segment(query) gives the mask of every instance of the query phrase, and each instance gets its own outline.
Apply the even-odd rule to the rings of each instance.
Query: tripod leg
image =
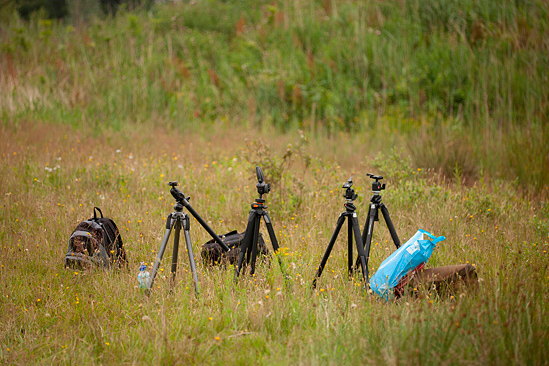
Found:
[[[175,280],[177,267],[178,255],[179,244],[180,238],[181,224],[180,219],[176,219],[175,223],[174,224],[174,244],[172,256],[172,263],[171,267],[172,279],[172,286],[176,285],[175,284]]]
[[[362,271],[364,281],[365,285],[368,281],[369,276],[368,275],[368,270],[366,256],[361,239],[360,229],[356,215],[353,215],[348,222],[352,222],[352,225],[358,253],[358,260],[360,264]]]
[[[345,219],[345,217],[343,214],[339,216],[336,227],[332,236],[329,243],[318,269],[312,284],[312,289],[316,288],[316,284],[317,280],[321,275],[332,250],[335,242]]]
[[[277,238],[276,238],[272,223],[269,215],[265,211],[264,218],[265,222],[274,252],[278,252],[279,248],[279,246]]]
[[[370,205],[368,217],[367,221],[367,225],[364,229],[363,235],[362,236],[363,246],[365,253],[366,263],[366,267],[368,264],[370,251],[374,225],[375,220],[375,216],[377,212],[378,208],[376,204],[372,203]],[[359,259],[358,257],[355,265],[358,269]]]
[[[349,278],[352,276],[353,272],[353,222],[352,220],[348,220],[348,272]]]
[[[254,275],[255,271],[255,267],[257,255],[258,247],[258,241],[260,225],[260,216],[256,215],[254,225],[254,231],[252,245],[247,249],[252,252],[251,253],[251,262],[250,275]],[[248,255],[248,260],[250,259],[250,255]]]
[[[368,214],[362,234],[361,239],[362,237],[361,241],[364,248],[364,246],[366,242],[366,238],[368,230],[370,223],[370,215]],[[358,263],[357,264],[358,266]]]
[[[265,222],[273,249],[276,256],[277,257],[280,269],[286,280],[288,280],[288,277],[281,258],[277,253],[279,250],[279,246],[273,227],[269,214],[265,212],[264,217]]]
[[[370,215],[367,215],[367,216],[364,228],[362,233],[361,240],[363,247],[365,246],[368,229],[370,225]],[[359,270],[358,269],[360,265],[360,261],[358,257],[357,258],[355,262],[355,270]]]
[[[389,215],[389,213],[387,207],[382,203],[381,202],[380,206],[383,216],[391,235],[393,241],[397,249],[400,247],[400,240],[397,234],[392,221]]]
[[[196,294],[200,293],[199,292],[198,280],[196,267],[193,252],[192,244],[189,233],[190,227],[190,223],[189,218],[187,215],[184,220],[184,233],[190,264],[191,272],[193,280]]]
[[[238,278],[243,264],[244,258],[253,238],[253,233],[255,222],[255,211],[251,210],[249,216],[247,227],[245,233],[245,235],[243,239],[240,247],[240,251],[237,264],[235,268],[235,275],[234,280],[236,281]]]
[[[161,247],[160,248],[152,270],[149,282],[147,288],[147,293],[150,294],[153,284],[155,278],[166,247],[167,243],[175,222],[172,218],[172,214],[170,214],[167,219],[166,225],[166,229],[165,234],[161,243]]]

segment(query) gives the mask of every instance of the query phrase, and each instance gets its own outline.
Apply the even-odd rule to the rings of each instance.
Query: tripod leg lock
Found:
[[[167,218],[166,225],[166,229],[171,229],[172,227],[171,222],[172,224],[172,213],[170,213]]]
[[[183,225],[183,230],[188,231],[190,230],[190,221],[189,216],[185,215],[184,219],[183,217],[182,227]]]

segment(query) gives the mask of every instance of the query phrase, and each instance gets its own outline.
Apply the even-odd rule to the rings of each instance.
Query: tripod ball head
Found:
[[[258,182],[256,185],[259,194],[261,195],[269,193],[271,188],[269,183],[265,183],[264,180],[264,176],[262,171],[260,167],[256,165],[256,173]]]
[[[358,196],[355,193],[354,189],[351,188],[353,184],[352,180],[352,176],[347,182],[343,184],[342,188],[345,189],[343,196],[348,200],[354,201]]]
[[[347,189],[351,188],[353,184],[352,178],[351,176],[347,182],[343,184],[342,188]]]
[[[183,192],[182,192],[175,186],[179,186],[177,181],[171,181],[167,184],[171,187],[170,192],[174,199],[178,202],[184,203],[186,201],[190,200],[190,197],[186,197]]]
[[[381,184],[380,180],[384,179],[383,178],[383,176],[367,173],[367,176],[376,181],[372,182],[372,191],[377,192],[378,192],[385,189],[386,185],[385,184]]]

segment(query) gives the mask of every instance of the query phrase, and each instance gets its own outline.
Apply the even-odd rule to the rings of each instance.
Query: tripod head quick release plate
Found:
[[[269,183],[265,183],[264,180],[264,176],[262,171],[260,167],[256,165],[256,173],[258,182],[256,186],[261,199],[262,194],[266,194],[270,192],[271,187]]]
[[[356,195],[354,189],[351,188],[353,184],[352,180],[352,176],[347,182],[343,184],[342,188],[345,189],[345,193],[344,191],[343,197],[350,201],[353,201],[358,198],[358,197],[357,193]]]
[[[367,176],[376,181],[372,182],[372,191],[375,192],[380,192],[380,191],[385,189],[386,185],[385,184],[381,184],[380,180],[384,179],[383,178],[383,176],[367,173]]]

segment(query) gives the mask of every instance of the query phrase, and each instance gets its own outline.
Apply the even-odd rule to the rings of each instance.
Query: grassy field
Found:
[[[352,174],[360,198],[357,203],[360,220],[364,220],[369,192],[369,160],[345,168],[310,154],[307,144],[283,136],[271,144],[250,134],[226,130],[210,140],[195,134],[181,134],[156,128],[95,135],[92,129],[47,124],[31,123],[3,129],[2,161],[1,280],[4,289],[1,301],[1,358],[4,363],[101,363],[294,364],[386,363],[391,364],[544,364],[548,355],[549,231],[547,205],[518,196],[513,185],[503,182],[487,186],[462,187],[430,178],[430,173],[411,167],[410,162],[395,154],[379,160],[370,168],[388,174],[384,199],[390,210],[401,238],[410,237],[419,227],[447,237],[428,262],[432,266],[470,262],[476,265],[481,281],[478,291],[440,298],[433,294],[422,299],[409,298],[387,305],[362,292],[359,281],[348,281],[345,274],[346,235],[343,231],[316,292],[309,286],[343,205],[340,186]],[[173,209],[166,181],[177,179],[195,207],[218,233],[244,228],[250,203],[256,195],[254,166],[261,161],[273,191],[267,198],[276,232],[284,250],[282,256],[291,276],[291,287],[286,286],[277,265],[260,265],[257,275],[234,284],[232,269],[209,269],[199,264],[200,297],[194,297],[186,257],[181,257],[177,284],[172,294],[165,274],[169,269],[169,253],[150,299],[136,288],[139,261],[152,262],[159,247],[166,215]],[[69,234],[79,221],[90,216],[93,205],[98,205],[120,226],[130,260],[128,269],[111,273],[64,270],[62,260]],[[388,232],[382,223],[376,227],[371,262],[374,268],[393,250]],[[190,228],[196,254],[208,236],[194,219]]]
[[[153,7],[150,11],[120,12],[115,17],[54,21],[32,18],[28,23],[12,16],[2,21],[0,69],[0,285],[0,363],[5,364],[426,364],[548,364],[549,355],[549,158],[547,126],[547,5],[542,2],[445,2],[403,1],[399,7],[390,2],[201,2]],[[352,175],[359,198],[356,202],[360,225],[364,224],[371,189],[367,171],[384,175],[388,190],[382,192],[401,240],[411,237],[419,227],[448,238],[438,245],[427,266],[472,263],[480,276],[479,288],[440,296],[433,292],[387,304],[364,292],[358,277],[348,281],[346,270],[346,229],[341,234],[316,291],[309,287],[344,204],[341,186]],[[187,258],[181,252],[176,284],[170,287],[170,246],[150,298],[137,288],[138,263],[154,261],[173,202],[166,182],[177,179],[194,207],[218,233],[244,229],[251,201],[257,196],[255,166],[260,165],[273,189],[266,199],[290,280],[287,285],[275,260],[260,264],[255,277],[244,276],[235,285],[232,268],[206,268],[200,261],[200,247],[210,236],[192,219],[191,236],[198,265],[201,295],[194,295]],[[111,272],[66,270],[62,265],[68,239],[76,224],[90,217],[94,205],[117,222],[128,252],[129,268]],[[381,222],[375,228],[371,262],[371,273],[393,250],[387,227]]]

